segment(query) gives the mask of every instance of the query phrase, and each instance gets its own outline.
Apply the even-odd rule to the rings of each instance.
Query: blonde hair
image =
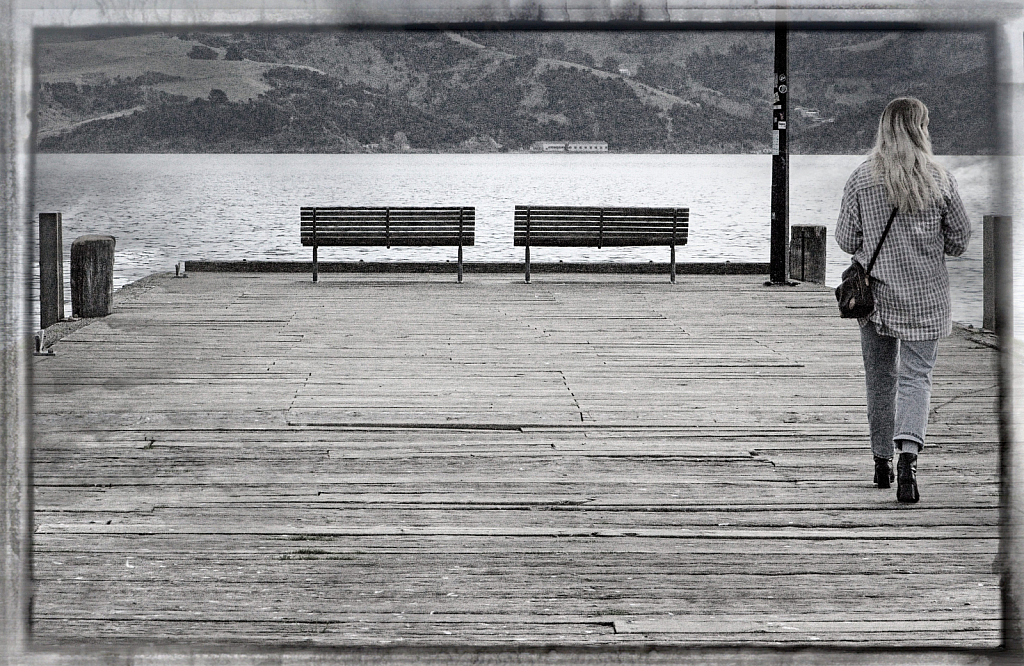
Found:
[[[874,174],[885,186],[891,204],[898,207],[900,212],[911,213],[921,210],[943,196],[935,175],[945,185],[947,173],[934,161],[928,127],[929,116],[927,108],[920,100],[908,97],[894,99],[887,105],[880,118],[875,145],[871,153]]]

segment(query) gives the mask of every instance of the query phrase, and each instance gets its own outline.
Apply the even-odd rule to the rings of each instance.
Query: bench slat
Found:
[[[314,210],[327,212],[340,213],[374,214],[382,213],[386,210],[399,213],[420,214],[448,213],[453,212],[457,214],[460,209],[464,211],[473,211],[475,207],[469,206],[460,207],[456,206],[428,207],[352,207],[330,206],[303,206],[299,208],[301,213],[306,213]]]
[[[414,206],[301,206],[300,211],[322,210],[345,211],[382,211],[386,209],[394,211],[423,211],[427,212],[469,210],[474,210],[474,206],[424,206],[420,207]]]
[[[680,219],[675,221],[669,220],[665,221],[645,219],[641,220],[606,220],[602,222],[598,220],[568,220],[534,219],[530,219],[530,228],[546,228],[553,229],[577,227],[582,228],[623,228],[646,227],[658,229],[662,228],[671,230],[673,226],[680,227],[688,226],[688,220]],[[516,220],[515,229],[525,229],[527,225],[525,220]]]
[[[352,221],[364,221],[382,223],[386,220],[412,222],[422,222],[458,223],[459,215],[403,215],[395,214],[387,217],[383,214],[378,215],[372,214],[363,215],[341,214],[329,214],[318,211],[316,217],[317,221],[337,221],[341,222]],[[311,213],[300,216],[300,221],[312,221],[313,217]],[[475,221],[475,216],[471,214],[464,214],[463,221]]]
[[[543,233],[572,232],[587,232],[592,231],[596,232],[602,229],[614,232],[632,232],[671,233],[673,229],[673,224],[664,224],[636,223],[631,224],[619,223],[600,225],[596,223],[579,223],[575,222],[569,223],[553,224],[549,222],[543,222],[535,223],[531,221],[530,229],[531,233],[539,232]],[[674,226],[676,230],[688,229],[688,224],[681,222]],[[527,227],[525,223],[515,227],[515,231],[525,233]]]
[[[674,209],[681,213],[688,212],[688,208],[682,207],[677,208],[665,207],[631,207],[567,206],[533,206],[515,205],[516,214],[529,210],[533,212],[549,212],[553,214],[580,214],[595,213],[603,211],[607,214],[642,215],[640,216],[652,215],[671,214]]]
[[[385,229],[384,221],[351,220],[347,221],[333,220],[322,220],[318,217],[316,221],[317,230],[326,229],[356,229],[360,228],[373,229]],[[457,221],[453,223],[449,221],[440,222],[397,220],[392,219],[389,224],[390,228],[413,230],[424,229],[441,229],[446,230],[451,229],[458,230],[460,225]],[[300,224],[300,230],[313,229],[313,220],[302,220]],[[475,227],[474,220],[463,220],[463,229]]]
[[[457,232],[435,233],[396,233],[388,234],[374,230],[360,230],[358,231],[317,233],[317,244],[322,245],[333,243],[344,243],[347,239],[366,238],[378,238],[384,241],[389,238],[395,241],[400,238],[419,239],[425,242],[438,241],[446,241],[451,238],[457,245],[460,236]],[[471,233],[462,233],[463,244],[472,244],[476,236]],[[312,242],[313,234],[301,234],[302,241],[308,240]]]
[[[602,216],[598,215],[556,215],[549,213],[535,213],[531,211],[529,217],[530,221],[540,220],[597,222],[601,220],[635,221],[672,222],[672,215],[606,215]],[[515,221],[525,223],[527,214],[515,215]],[[689,216],[680,214],[676,219],[684,222],[689,220]]]
[[[321,246],[371,245],[384,246],[457,246],[461,244],[458,234],[414,235],[397,234],[389,238],[383,234],[364,234],[329,235],[321,237],[318,232],[316,245]],[[461,241],[462,246],[474,246],[474,236],[464,234]],[[313,246],[313,239],[311,235],[301,237],[301,245],[306,246]]]
[[[557,228],[575,225],[585,227],[615,227],[648,226],[656,228],[672,228],[673,224],[680,226],[688,225],[688,218],[679,218],[674,221],[670,218],[666,219],[638,218],[633,219],[613,218],[606,218],[602,220],[595,218],[547,218],[543,217],[537,218],[530,216],[530,228],[544,226],[552,228]],[[525,229],[527,222],[525,218],[515,220],[515,227]]]
[[[616,230],[604,230],[603,234],[596,229],[546,230],[531,229],[530,234],[531,238],[557,237],[564,236],[569,237],[576,236],[580,237],[616,236],[628,235],[637,237],[646,236],[653,238],[673,238],[672,230],[645,230],[641,229],[633,230],[624,229]],[[675,238],[685,238],[689,235],[687,229],[678,229],[675,234]],[[517,230],[513,233],[516,237],[521,236],[525,238],[526,234],[525,230]]]
[[[391,245],[416,246],[456,246],[460,244],[460,237],[458,233],[418,234],[392,234],[388,236],[382,232],[332,233],[323,234],[318,231],[316,246],[374,245],[383,246]],[[466,246],[474,246],[475,236],[471,233],[464,233],[461,238],[461,245]],[[312,233],[302,235],[300,239],[303,246],[314,246]]]
[[[348,208],[304,207],[300,209],[300,218],[305,219],[311,219],[315,209],[318,218],[331,219],[329,218],[383,219],[387,216],[394,218],[427,219],[459,219],[460,208],[437,208],[425,209],[393,208],[388,211],[382,208]],[[460,212],[465,217],[472,217],[475,213],[475,209],[471,207],[463,207]]]
[[[562,236],[537,239],[531,238],[530,247],[622,247],[639,246],[670,246],[672,241],[669,237],[663,238],[652,238],[647,236],[611,238],[599,239],[595,236],[581,237],[575,238]],[[685,240],[677,239],[675,246],[681,246],[686,244]],[[515,246],[522,247],[526,245],[524,237],[523,242],[516,242]]]

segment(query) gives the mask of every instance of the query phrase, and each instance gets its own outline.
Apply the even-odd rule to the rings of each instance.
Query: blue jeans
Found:
[[[909,341],[877,334],[873,323],[860,327],[867,392],[867,409],[873,455],[890,459],[894,454],[894,440],[908,440],[924,447],[930,399],[932,372],[937,354],[938,340]]]

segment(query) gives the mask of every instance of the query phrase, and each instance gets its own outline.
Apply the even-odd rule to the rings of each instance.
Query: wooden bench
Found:
[[[689,208],[636,208],[541,206],[515,206],[514,246],[525,246],[525,281],[530,282],[530,246],[588,247],[610,247],[668,245],[670,249],[670,281],[676,282],[675,247],[687,243]]]
[[[318,265],[317,248],[323,246],[458,246],[458,283],[463,281],[463,246],[474,245],[475,221],[475,207],[301,207],[300,237],[302,245],[313,247],[313,282],[318,280]]]

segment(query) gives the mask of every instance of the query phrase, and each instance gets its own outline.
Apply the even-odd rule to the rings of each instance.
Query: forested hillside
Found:
[[[44,33],[38,44],[38,148],[47,152],[250,152],[517,151],[541,140],[604,140],[612,152],[768,152],[771,145],[771,106],[774,42],[771,31],[480,32],[323,30],[301,31],[150,33]],[[895,95],[915,95],[930,105],[935,152],[964,154],[992,152],[995,102],[992,66],[985,33],[943,32],[846,32],[793,33],[790,38],[790,148],[797,153],[859,153],[869,149],[880,109]]]

